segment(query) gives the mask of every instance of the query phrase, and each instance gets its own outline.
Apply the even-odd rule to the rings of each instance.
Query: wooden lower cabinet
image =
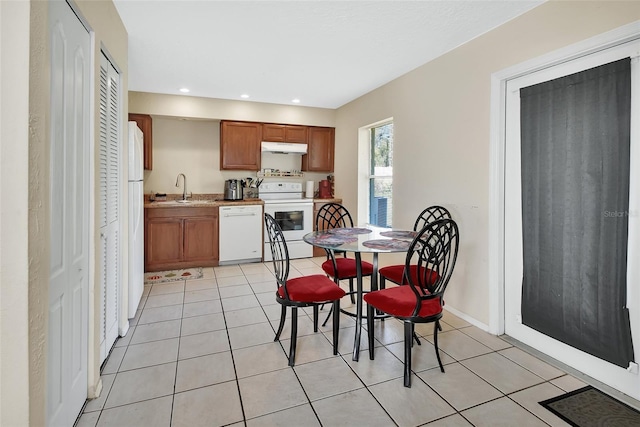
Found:
[[[153,208],[145,209],[145,271],[157,271],[195,267],[217,266],[219,259],[218,220],[218,207],[168,207],[166,208]]]
[[[165,265],[172,265],[180,263],[183,259],[183,222],[181,219],[169,218],[153,218],[146,221],[145,228],[146,239],[145,246],[145,271],[153,271],[162,270],[162,267],[155,270],[149,267],[157,266],[161,267]]]
[[[184,219],[184,260],[188,262],[206,262],[213,259],[218,260],[218,239],[216,238],[218,233],[217,215],[215,221],[209,218],[188,218]]]

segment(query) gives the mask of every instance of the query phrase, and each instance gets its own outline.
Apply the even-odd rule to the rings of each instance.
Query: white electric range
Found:
[[[313,230],[313,199],[303,197],[302,182],[263,182],[259,188],[259,196],[264,202],[264,212],[270,214],[280,226],[286,241],[290,259],[313,257],[313,247],[302,240],[303,236]],[[268,239],[268,235],[265,230],[264,237],[265,242],[263,256],[265,261],[271,261],[272,257]]]

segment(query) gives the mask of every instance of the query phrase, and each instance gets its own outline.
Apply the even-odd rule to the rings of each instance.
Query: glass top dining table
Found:
[[[362,331],[363,307],[363,280],[361,266],[361,253],[373,253],[373,273],[371,279],[371,290],[377,290],[378,262],[378,254],[383,253],[403,252],[407,251],[416,233],[413,231],[385,228],[367,224],[362,226],[337,228],[312,232],[304,236],[303,240],[311,245],[325,249],[343,252],[353,252],[356,260],[357,272],[356,310],[355,314],[356,320],[355,336],[352,360],[358,361]]]

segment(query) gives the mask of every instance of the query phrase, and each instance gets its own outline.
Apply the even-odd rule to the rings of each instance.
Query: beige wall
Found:
[[[490,117],[490,77],[494,72],[640,19],[640,2],[551,2],[545,4],[362,97],[338,109],[336,123],[336,190],[345,199],[350,210],[357,210],[356,171],[351,161],[357,156],[357,128],[390,117],[394,118],[394,225],[408,227],[424,207],[433,204],[442,204],[450,209],[461,229],[461,245],[459,259],[447,297],[447,304],[485,325],[489,322],[488,248]]]
[[[181,180],[179,189],[175,187],[176,180],[178,173],[184,173],[187,178],[187,191],[194,193],[214,193],[221,189],[220,183],[219,158],[219,122],[215,121],[193,120],[184,120],[172,118],[154,116],[153,121],[153,171],[145,171],[145,193],[180,193],[183,189]]]
[[[0,313],[0,425],[29,425],[29,328],[27,284],[28,280],[28,222],[27,218],[28,198],[28,165],[29,77],[28,73],[30,8],[28,2],[2,2],[0,4],[0,113]]]
[[[5,405],[5,395],[2,396],[3,417],[19,417],[29,421],[15,425],[45,425],[46,362],[48,294],[49,226],[49,159],[48,122],[49,111],[48,2],[30,1],[30,21],[28,29],[30,62],[16,62],[11,65],[29,78],[29,118],[21,123],[29,133],[29,165],[22,165],[28,173],[28,204],[20,206],[25,214],[28,210],[28,240],[22,243],[28,247],[29,276],[28,283],[28,313],[18,306],[13,308],[12,321],[19,323],[21,318],[28,318],[29,335],[28,342],[29,347],[28,354],[20,354],[20,346],[2,339],[3,354],[6,346],[12,355],[21,357],[29,363],[29,372],[18,380],[7,383],[12,391],[20,392],[28,384],[28,396],[15,395],[29,408],[28,413],[21,411],[21,405]],[[99,81],[98,77],[100,48],[106,48],[124,76],[123,87],[127,87],[127,34],[112,2],[108,1],[79,1],[75,3],[78,13],[94,33],[95,81]],[[99,380],[97,329],[99,323],[92,320],[98,311],[99,303],[96,287],[95,271],[90,271],[90,301],[94,302],[90,309],[89,396],[94,392]],[[94,123],[98,122],[98,98],[96,89],[94,97]],[[123,94],[124,113],[122,123],[126,123],[127,97]],[[11,37],[21,39],[24,35],[17,30]],[[19,139],[8,143],[25,144]],[[4,389],[6,380],[3,373],[2,384]],[[19,188],[15,180],[10,185]],[[3,181],[2,188],[4,198],[5,185]],[[97,257],[97,247],[93,252]],[[97,128],[94,143],[97,139]],[[4,72],[2,76],[4,86]]]
[[[131,112],[151,114],[153,119],[153,169],[145,172],[145,193],[182,193],[182,181],[179,188],[175,187],[177,175],[183,172],[187,177],[188,191],[201,194],[214,193],[222,193],[225,179],[255,177],[255,172],[245,171],[220,171],[220,119],[309,125],[334,127],[335,110],[216,99],[209,99],[176,95],[164,95],[136,92],[129,92],[129,108]],[[304,179],[318,181],[327,177],[324,173],[306,173]]]
[[[274,104],[227,100],[178,95],[164,95],[131,91],[129,95],[129,110],[133,113],[140,113],[163,116],[180,117],[214,120],[234,120],[324,126],[334,126],[335,120],[335,110],[297,106],[280,105]]]
[[[28,209],[29,213],[28,242],[29,270],[29,357],[29,425],[45,425],[46,359],[46,334],[47,328],[49,268],[49,220],[48,187],[49,167],[48,134],[49,99],[48,22],[48,8],[46,2],[32,1],[31,6],[30,43],[30,63],[25,71],[29,76],[29,159],[28,172],[29,176]]]

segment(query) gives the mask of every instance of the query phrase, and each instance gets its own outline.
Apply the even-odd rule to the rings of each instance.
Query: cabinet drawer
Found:
[[[163,207],[161,208],[150,208],[145,210],[146,218],[153,218],[194,217],[206,217],[217,216],[218,212],[218,207]]]

